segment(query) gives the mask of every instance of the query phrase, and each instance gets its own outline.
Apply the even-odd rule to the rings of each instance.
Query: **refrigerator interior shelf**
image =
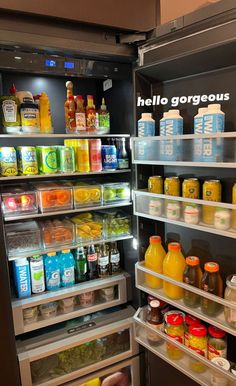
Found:
[[[23,215],[8,217],[6,217],[4,221],[7,222],[19,220],[48,217],[60,215],[73,214],[84,212],[91,211],[106,209],[110,209],[120,207],[131,206],[133,202],[128,202],[122,201],[124,202],[121,202],[110,204],[83,207],[75,209],[63,210],[59,211],[55,211],[40,213]]]
[[[145,268],[143,263],[136,263],[135,269],[136,285],[137,288],[174,306],[202,320],[219,328],[232,335],[236,336],[236,330],[226,323],[223,310],[216,316],[208,316],[202,312],[200,306],[196,308],[191,308],[185,305],[182,299],[174,300],[165,295],[163,289],[154,289],[148,286],[145,282],[145,273],[149,273],[157,277],[164,278],[166,281],[174,283],[178,286],[192,290],[191,286],[185,284],[174,280],[163,275],[157,274]],[[218,303],[222,304],[230,304],[228,301],[206,293],[204,296],[206,298],[217,300]],[[232,303],[231,305],[232,309],[236,307]],[[205,291],[197,290],[201,292]]]
[[[114,174],[127,173],[131,172],[131,169],[120,169],[118,170],[105,170],[93,172],[83,172],[85,173],[80,172],[70,173],[54,173],[50,174],[30,175],[11,176],[7,177],[0,177],[0,181],[16,181],[21,180],[42,179],[51,179],[57,177],[63,178],[65,177],[84,176],[103,175]]]
[[[153,166],[157,165],[172,166],[176,166],[176,167],[180,166],[193,168],[194,167],[218,168],[231,168],[235,169],[236,167],[236,162],[204,162],[174,161],[157,161],[141,160],[137,160],[133,159],[132,162],[134,164],[149,165],[153,165]]]
[[[147,307],[139,308],[134,316],[134,320],[136,325],[135,330],[135,334],[137,338],[140,335],[145,338],[149,334],[156,334],[160,338],[160,342],[163,349],[163,343],[166,342],[167,346],[172,344],[172,347],[177,348],[181,351],[182,354],[186,354],[189,359],[195,360],[199,363],[202,363],[205,370],[218,371],[216,372],[220,374],[224,377],[232,381],[236,381],[236,376],[232,375],[230,371],[226,371],[223,369],[218,367],[205,357],[196,353],[196,352],[178,341],[168,336],[165,332],[160,329],[156,329],[146,322],[147,311]],[[137,326],[141,326],[140,330],[137,329]]]
[[[124,235],[124,236],[109,238],[104,239],[100,240],[89,241],[83,242],[79,242],[74,244],[63,246],[57,246],[50,248],[43,248],[37,251],[31,252],[23,252],[20,254],[8,254],[8,259],[9,261],[13,261],[22,258],[31,257],[32,255],[39,254],[46,254],[52,252],[57,252],[62,250],[66,248],[67,249],[74,249],[80,247],[85,247],[92,244],[96,245],[105,243],[109,243],[127,240],[133,238],[133,235]]]
[[[79,134],[73,133],[75,134],[66,134],[68,133],[60,134],[55,133],[53,134],[44,134],[46,133],[38,134],[27,134],[21,133],[23,134],[0,134],[0,138],[14,139],[25,138],[74,138],[78,138],[76,139],[83,138],[130,138],[130,134],[99,134],[93,133]]]
[[[77,284],[71,287],[60,289],[56,291],[50,291],[23,299],[16,299],[12,301],[13,319],[14,323],[15,333],[17,335],[51,325],[67,320],[75,318],[105,309],[122,304],[126,303],[127,299],[127,284],[126,282],[129,276],[126,272],[120,274],[114,275],[107,278],[93,280]],[[90,295],[91,291],[93,292],[95,297],[94,304],[91,304],[86,307],[82,307],[80,304],[74,306],[73,310],[66,313],[59,311],[56,316],[53,316],[43,320],[42,316],[38,316],[38,320],[30,323],[25,323],[24,318],[24,310],[30,309],[51,302],[55,302],[88,293]],[[99,290],[108,288],[113,286],[114,290],[113,299],[104,300],[99,294]],[[97,296],[95,295],[94,291],[97,291]]]
[[[146,141],[150,141],[150,142],[154,141],[173,140],[187,140],[202,139],[207,138],[211,139],[218,138],[216,139],[227,138],[236,138],[236,132],[215,132],[217,133],[197,134],[193,134],[173,135],[162,136],[132,137],[131,140],[133,142],[137,142],[141,140]]]

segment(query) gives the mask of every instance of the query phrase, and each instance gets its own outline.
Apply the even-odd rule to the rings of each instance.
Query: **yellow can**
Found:
[[[150,176],[148,180],[148,192],[150,192],[158,194],[163,194],[163,180],[161,176]]]
[[[77,149],[76,153],[77,165],[77,170],[80,172],[89,172],[90,170],[89,151],[89,143],[88,139],[81,139],[77,140]]]
[[[182,186],[182,195],[184,198],[199,199],[200,190],[200,186],[199,182],[197,178],[190,178],[184,180]]]
[[[7,177],[12,176],[16,176],[18,173],[17,162],[16,151],[14,147],[1,147],[0,150],[0,174],[3,176]]]
[[[232,213],[232,228],[235,229],[236,229],[236,210],[233,210]],[[235,204],[236,204],[236,182],[233,187],[232,194],[232,203]]]
[[[204,182],[203,187],[203,200],[209,201],[220,202],[221,202],[221,184],[219,180],[209,180]],[[212,225],[214,222],[214,216],[216,208],[217,207],[211,206],[203,205],[202,212],[202,219],[205,224]]]
[[[180,182],[179,178],[174,176],[175,177],[167,177],[164,182],[164,194],[174,196],[180,196]]]

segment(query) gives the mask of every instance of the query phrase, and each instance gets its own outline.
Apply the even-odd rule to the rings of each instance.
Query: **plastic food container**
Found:
[[[1,198],[2,196],[2,210],[5,217],[11,216],[15,216],[25,214],[29,214],[38,213],[38,203],[37,192],[33,190],[26,184],[22,184],[17,186],[6,186],[2,191]]]
[[[70,297],[70,298],[63,299],[59,301],[59,306],[62,313],[66,313],[73,312],[74,310],[75,303],[75,299],[74,297]]]
[[[77,242],[83,242],[100,240],[103,238],[104,232],[104,225],[103,220],[100,215],[99,215],[95,213],[91,213],[87,212],[88,213],[83,213],[70,219],[75,224],[76,232],[76,238]]]
[[[29,221],[25,222],[21,222],[12,224],[5,224],[7,250],[10,254],[14,254],[26,252],[35,252],[40,250],[41,246],[41,242],[40,229],[36,221]]]
[[[38,307],[37,306],[33,307],[27,308],[23,310],[23,314],[24,324],[27,325],[32,323],[37,322],[38,318]]]
[[[82,184],[77,184],[73,187],[74,201],[75,208],[77,208],[89,206],[102,205],[102,186],[100,185],[90,185],[84,184],[80,183]]]
[[[124,183],[108,183],[103,185],[103,198],[104,204],[108,204],[113,202],[122,201],[130,201],[130,184],[128,183],[122,182]]]
[[[54,220],[50,220],[44,221],[40,223],[42,237],[42,241],[45,248],[58,246],[63,245],[70,245],[74,243],[75,239],[74,224],[70,221],[67,219],[56,219]]]
[[[40,313],[44,320],[45,319],[49,319],[55,317],[56,317],[57,313],[58,303],[56,302],[52,302],[44,304],[43,304],[39,306]]]
[[[100,290],[101,299],[106,302],[114,300],[115,294],[115,287],[113,286],[105,288],[104,288]]]
[[[38,183],[34,185],[37,191],[38,191],[39,207],[42,213],[44,212],[51,211],[69,210],[73,208],[73,198],[72,187],[61,184],[63,183],[44,182],[46,183]]]
[[[95,301],[95,291],[92,291],[88,292],[78,295],[78,299],[79,299],[80,306],[84,308],[93,306]]]
[[[129,235],[131,231],[131,218],[121,211],[115,211],[111,210],[111,211],[102,212],[103,217],[104,221],[105,233],[105,238],[111,238],[120,236]]]

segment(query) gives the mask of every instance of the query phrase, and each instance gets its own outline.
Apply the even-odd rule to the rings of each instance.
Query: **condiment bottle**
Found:
[[[183,281],[183,275],[186,265],[184,257],[181,251],[181,246],[178,242],[173,242],[168,244],[168,252],[164,259],[163,264],[163,274],[171,278],[181,282]],[[172,299],[179,299],[183,297],[183,290],[182,288],[170,283],[171,282],[163,281],[163,287],[165,295]]]
[[[183,276],[183,282],[187,284],[195,287],[200,288],[202,276],[202,272],[199,263],[199,258],[195,256],[190,256],[186,258],[186,267]],[[193,308],[197,307],[200,303],[200,296],[192,292],[185,289],[184,290],[184,297],[183,299],[185,304],[189,307]]]
[[[208,339],[208,359],[211,360],[215,357],[220,357],[227,358],[227,346],[226,335],[225,331],[221,330],[214,326],[209,326],[208,331],[209,336]]]
[[[75,105],[74,96],[70,95],[72,96],[69,96],[69,100],[68,115],[68,122],[69,126],[68,131],[69,133],[73,133],[76,132],[76,128],[75,113]]]
[[[109,133],[110,131],[110,115],[107,109],[107,107],[105,103],[105,99],[103,97],[102,99],[102,104],[98,112],[98,120],[99,130],[103,133]]]
[[[14,84],[13,84],[9,91],[10,91],[11,96],[3,96],[0,98],[1,104],[1,108],[2,122],[4,129],[5,133],[19,133],[21,129],[20,105],[20,102],[18,98],[15,94],[16,92],[16,88]]]
[[[222,297],[223,293],[223,284],[222,279],[219,272],[219,266],[217,263],[213,262],[209,262],[204,265],[204,269],[205,271],[201,281],[201,289],[205,291],[220,297]],[[221,310],[222,306],[214,301],[202,296],[201,299],[201,309],[203,313],[209,316],[214,316],[218,315]]]
[[[81,95],[78,95],[76,98],[76,111],[75,115],[76,123],[76,132],[85,132],[86,130],[86,118],[83,99]]]
[[[227,277],[226,282],[227,287],[226,287],[224,295],[224,298],[229,301],[232,302],[233,305],[236,305],[236,274],[234,274]],[[226,322],[234,328],[236,329],[236,309],[235,309],[225,306],[224,309],[224,313]]]
[[[200,355],[204,356],[205,358],[207,355],[207,331],[206,327],[202,325],[197,325],[199,326],[191,326],[189,329],[189,348],[193,350]],[[190,364],[190,368],[194,371],[200,373],[205,371],[206,370],[206,366],[201,362],[192,357],[189,358]]]
[[[73,96],[73,83],[71,81],[67,81],[66,84],[67,94],[67,98],[64,104],[65,119],[66,131],[68,133],[70,133],[70,128],[69,113],[68,115],[69,109],[69,97],[72,96]]]
[[[86,116],[86,123],[87,131],[95,131],[96,129],[96,111],[93,100],[93,96],[92,95],[88,95],[87,98]]]
[[[149,308],[147,316],[147,321],[146,319],[147,324],[154,328],[160,331],[163,325],[163,316],[161,312],[160,306],[160,302],[157,300],[151,300],[149,304]],[[150,345],[155,346],[162,343],[163,339],[156,334],[157,333],[150,331],[152,330],[147,329],[147,338],[150,344]]]
[[[158,273],[162,274],[163,270],[163,261],[166,254],[166,253],[161,243],[161,237],[159,236],[151,236],[149,239],[150,244],[145,254],[145,267],[157,273]],[[162,288],[163,283],[162,279],[160,279],[149,274],[145,274],[145,281],[148,286],[152,288]]]
[[[44,92],[42,92],[40,97],[39,98],[39,103],[40,123],[40,131],[43,133],[53,133],[52,123],[51,114],[50,103],[48,95]]]
[[[192,326],[197,326],[201,324],[201,320],[191,315],[187,314],[185,317],[185,325],[184,342],[185,346],[189,347],[189,328]]]

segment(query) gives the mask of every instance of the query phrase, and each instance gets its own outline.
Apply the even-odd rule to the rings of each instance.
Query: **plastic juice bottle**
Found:
[[[93,100],[93,96],[92,95],[88,95],[87,98],[86,116],[86,123],[87,131],[95,131],[96,129],[96,111]]]
[[[45,285],[44,266],[43,257],[39,255],[35,255],[30,258],[30,267],[31,279],[32,293],[36,293],[34,294],[40,293],[45,291]]]
[[[67,94],[67,98],[64,104],[65,119],[66,131],[68,133],[70,133],[70,129],[69,114],[68,115],[69,109],[69,97],[72,96],[73,96],[73,83],[71,81],[67,81],[66,84]]]
[[[205,113],[206,114],[208,109],[207,107],[203,107],[198,109],[198,113],[194,118],[194,134],[198,134],[199,135],[204,133],[204,121],[203,117]],[[204,159],[202,157],[203,155],[202,150],[203,143],[201,138],[197,138],[195,139],[194,140],[194,161],[196,162],[200,162]]]
[[[155,272],[162,274],[163,261],[165,257],[166,253],[161,243],[161,237],[159,236],[151,236],[149,240],[150,244],[145,254],[145,267]],[[148,286],[152,288],[162,288],[163,284],[163,283],[162,279],[153,276],[149,274],[145,274],[145,281]]]
[[[46,280],[46,288],[48,291],[53,290],[60,288],[60,266],[59,259],[55,252],[51,252],[46,255],[44,259],[45,274]]]
[[[29,263],[27,259],[25,258],[21,258],[23,259],[15,260],[14,262],[14,266],[13,264],[14,270],[14,278],[17,295],[20,298],[26,297],[31,295],[31,289],[30,276]]]
[[[60,265],[61,285],[63,287],[67,287],[75,284],[75,264],[73,254],[69,251],[71,250],[62,250],[60,254],[59,255]]]
[[[81,140],[77,140],[77,146],[78,144],[76,156],[77,160],[77,170],[80,172],[89,172],[90,170],[89,151],[89,143],[88,139],[79,139]]]
[[[202,290],[223,298],[223,282],[219,272],[219,265],[214,262],[209,262],[204,265],[204,270],[205,270],[201,283],[201,288]],[[203,313],[209,316],[217,316],[222,308],[221,304],[209,299],[202,296],[201,299],[201,309]]]
[[[232,228],[235,229],[236,229],[236,210],[232,210]],[[232,194],[232,204],[236,204],[236,182],[233,187]]]
[[[183,255],[181,252],[181,246],[178,242],[173,242],[168,244],[168,252],[164,259],[163,264],[163,274],[175,280],[182,282],[183,280],[183,275],[186,265],[186,263]],[[165,281],[164,280],[163,285],[164,292],[170,299],[179,299],[183,297],[183,289],[175,285]]]
[[[102,104],[98,112],[98,120],[99,130],[104,133],[109,133],[110,131],[110,115],[107,109],[107,107],[105,103],[105,99],[103,97],[102,99]]]
[[[84,106],[83,99],[81,95],[78,95],[76,98],[76,106],[77,104],[75,116],[76,124],[76,132],[85,132],[86,130],[86,118]]]
[[[43,91],[41,95],[39,98],[39,102],[40,122],[40,131],[43,133],[53,133],[52,122],[51,118],[51,114],[50,103],[48,95],[44,92]]]

